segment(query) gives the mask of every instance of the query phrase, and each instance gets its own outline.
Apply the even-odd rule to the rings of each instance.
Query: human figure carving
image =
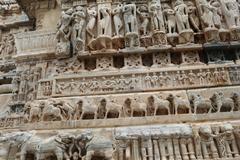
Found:
[[[125,25],[125,29],[126,33],[130,33],[134,32],[136,33],[138,32],[137,23],[136,9],[136,5],[134,4],[127,4],[123,6],[123,13]]]
[[[238,4],[236,0],[220,0],[220,1],[224,15],[228,26],[230,28],[240,27],[240,21],[239,12],[239,8]]]
[[[235,109],[236,111],[240,111],[240,93],[237,92],[233,92],[231,97],[233,100],[235,104]]]
[[[177,26],[179,34],[180,33],[185,30],[191,29],[190,28],[188,13],[188,8],[186,4],[184,4],[183,0],[177,0],[175,4],[174,12],[175,11]]]
[[[99,35],[104,35],[111,36],[111,22],[110,9],[106,7],[103,7],[99,9],[100,18],[99,23]]]
[[[94,7],[90,7],[92,8],[88,8],[87,11],[89,18],[88,25],[87,23],[86,30],[89,35],[90,35],[90,37],[91,41],[94,37],[95,39],[94,28],[96,23],[96,19],[97,13]]]
[[[123,6],[122,4],[118,4],[112,11],[114,25],[115,31],[116,36],[119,36],[120,34],[121,29],[123,28],[123,24],[121,15]]]
[[[76,52],[80,50],[84,49],[83,44],[84,44],[84,40],[85,40],[83,36],[83,32],[84,26],[86,22],[86,15],[83,7],[79,6],[78,5],[75,9],[75,10],[72,16],[73,16],[74,20],[72,36],[73,43],[75,51]]]
[[[198,32],[200,31],[200,22],[197,14],[197,10],[193,3],[194,2],[189,1],[187,6],[188,6],[189,21],[194,30]]]
[[[161,3],[153,0],[150,4],[149,8],[149,12],[150,12],[152,16],[153,28],[156,31],[163,31],[165,30],[163,16],[161,5]]]

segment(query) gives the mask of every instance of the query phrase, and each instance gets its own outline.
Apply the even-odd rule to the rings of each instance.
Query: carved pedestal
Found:
[[[189,52],[183,52],[181,53],[182,63],[180,64],[185,65],[195,65],[204,64],[200,62],[200,60],[199,53],[196,51],[191,51]]]
[[[157,45],[155,46],[161,45],[159,46],[163,45],[166,45],[167,44],[167,40],[166,33],[162,31],[154,31],[152,35],[152,39],[153,45]]]
[[[205,28],[204,31],[205,38],[207,42],[218,42],[220,40],[219,33],[218,29],[216,28],[212,28],[208,27],[210,28]]]
[[[124,67],[123,67],[124,69],[131,68],[139,68],[143,67],[142,62],[142,60],[141,55],[137,54],[129,54],[125,56],[124,57]]]
[[[139,35],[140,34],[133,32],[129,32],[131,33],[127,33],[125,36],[125,47],[128,48],[139,47],[140,46]]]
[[[164,52],[166,53],[162,52],[164,53],[160,52],[162,53],[153,53],[153,63],[152,67],[157,67],[155,68],[165,66],[169,66],[173,65],[171,62],[171,56],[169,52]]]
[[[232,41],[239,41],[240,39],[240,27],[232,27],[234,28],[230,28],[230,36]]]
[[[103,70],[107,70],[114,69],[113,64],[113,57],[111,56],[105,56],[101,57],[98,57],[96,63],[96,69],[94,70],[98,71]]]
[[[185,30],[179,33],[179,39],[178,40],[179,44],[183,44],[190,43],[194,42],[194,33],[190,28],[189,30]]]

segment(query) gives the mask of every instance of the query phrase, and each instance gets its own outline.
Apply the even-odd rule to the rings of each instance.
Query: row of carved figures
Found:
[[[30,101],[25,104],[24,109],[24,114],[28,122],[45,121],[68,120],[91,119],[99,119],[116,118],[125,117],[146,116],[150,116],[178,114],[209,114],[219,112],[227,112],[240,111],[240,93],[232,93],[232,97],[228,98],[224,96],[223,92],[215,92],[210,99],[204,98],[198,94],[193,94],[189,95],[189,99],[186,99],[180,96],[170,94],[166,99],[159,95],[152,95],[148,97],[146,103],[138,94],[125,99],[122,104],[120,103],[114,98],[110,96],[107,96],[99,100],[98,104],[96,103],[90,98],[85,97],[78,100],[76,104],[72,105],[71,101],[64,100],[60,100]]]
[[[26,132],[4,133],[0,135],[1,153],[7,152],[9,154],[5,157],[16,159],[18,154],[21,160],[26,160],[30,152],[33,156],[30,160],[36,159],[37,160],[47,159],[66,160],[91,160],[93,159],[98,160],[102,159],[109,160],[193,160],[202,159],[206,160],[213,159],[239,159],[240,131],[238,128],[234,128],[231,124],[222,124],[221,126],[213,127],[209,125],[202,126],[191,133],[186,133],[183,128],[181,132],[165,134],[161,133],[160,128],[158,133],[151,134],[145,132],[143,127],[140,134],[134,134],[136,135],[129,134],[127,130],[121,135],[113,135],[114,138],[98,135],[100,134],[93,134],[92,130],[76,133],[61,132],[48,138],[40,136],[34,131]],[[54,157],[49,157],[51,155]]]
[[[205,0],[201,1],[196,1],[196,5],[190,1],[176,0],[172,3],[162,3],[156,0],[152,0],[151,2],[144,4],[127,3],[115,5],[112,6],[108,3],[97,6],[89,6],[86,11],[83,6],[77,6],[62,12],[60,22],[58,26],[57,37],[58,42],[57,49],[57,53],[60,57],[64,57],[70,54],[71,43],[75,54],[85,50],[86,45],[89,50],[120,49],[126,47],[135,47],[144,46],[165,45],[167,40],[166,33],[168,33],[168,37],[173,37],[174,38],[168,38],[169,43],[173,42],[175,37],[178,37],[178,43],[183,44],[193,42],[194,38],[193,30],[199,32],[202,24],[205,29],[207,40],[214,41],[219,30],[224,30],[222,37],[226,38],[225,32],[233,32],[234,37],[239,37],[238,32],[240,26],[238,1],[234,0],[217,0],[209,1]],[[222,23],[226,24],[225,29]]]

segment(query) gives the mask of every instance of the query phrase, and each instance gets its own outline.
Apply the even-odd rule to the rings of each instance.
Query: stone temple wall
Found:
[[[5,160],[181,160],[240,160],[240,153],[240,1],[234,0],[83,0],[0,0],[0,159]]]

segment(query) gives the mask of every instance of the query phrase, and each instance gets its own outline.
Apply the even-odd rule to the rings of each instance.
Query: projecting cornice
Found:
[[[23,10],[28,16],[30,20],[32,20],[36,18],[36,10],[43,9],[52,9],[56,7],[56,0],[16,0],[17,2]]]

